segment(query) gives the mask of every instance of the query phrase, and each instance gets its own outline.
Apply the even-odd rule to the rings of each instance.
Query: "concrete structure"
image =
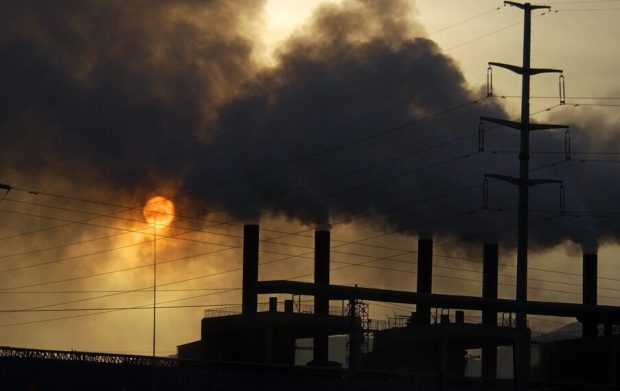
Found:
[[[497,377],[497,348],[503,346],[514,347],[521,341],[531,341],[529,329],[515,328],[512,322],[498,324],[498,314],[522,313],[554,316],[575,317],[583,323],[583,339],[537,343],[534,348],[534,372],[538,379],[545,379],[589,382],[593,384],[615,384],[618,380],[618,337],[612,337],[612,326],[620,324],[620,307],[597,305],[597,258],[595,254],[583,255],[583,304],[529,301],[524,304],[518,301],[498,298],[498,278],[499,252],[496,244],[484,245],[481,297],[447,295],[432,293],[433,243],[431,239],[419,239],[418,247],[417,292],[330,285],[330,232],[318,230],[315,234],[314,282],[276,281],[258,281],[259,226],[244,226],[243,275],[242,304],[240,308],[209,310],[202,322],[201,341],[179,346],[180,357],[225,361],[293,365],[297,340],[311,338],[313,342],[311,366],[323,367],[334,366],[329,360],[328,335],[348,335],[348,362],[350,367],[366,371],[398,371],[412,373],[432,373],[440,376],[464,376],[466,350],[481,349],[481,374],[485,381]],[[379,323],[363,319],[363,300],[415,304],[416,312],[387,327],[374,327]],[[308,308],[287,299],[282,309],[275,297],[271,297],[267,306],[257,301],[258,294],[290,294],[296,297],[303,295],[314,297],[314,305]],[[482,323],[465,323],[464,310],[481,311]],[[562,371],[546,376],[561,366],[570,367],[570,363],[575,363],[575,369],[563,378]],[[343,302],[338,311],[330,310],[330,300]],[[368,334],[372,334],[372,349],[364,349]],[[605,337],[598,335],[599,325],[605,325]],[[579,351],[579,359],[570,353]]]
[[[314,358],[310,365],[319,366],[334,366],[328,360],[328,335],[351,334],[352,323],[350,317],[341,310],[339,315],[330,315],[328,295],[315,295],[314,310],[302,312],[301,308],[294,310],[293,302],[288,300],[284,304],[284,311],[279,311],[276,297],[270,297],[268,308],[263,311],[259,311],[257,296],[259,252],[259,229],[257,225],[245,225],[244,229],[242,306],[240,313],[236,313],[236,309],[217,313],[218,316],[207,316],[202,320],[200,345],[204,359],[213,360],[293,365],[297,339],[314,338]],[[329,283],[329,260],[330,236],[328,231],[317,231],[315,239],[315,283],[326,287]],[[194,346],[193,351],[187,347],[179,348],[179,353],[201,351]],[[353,321],[354,326],[359,328],[359,321]]]

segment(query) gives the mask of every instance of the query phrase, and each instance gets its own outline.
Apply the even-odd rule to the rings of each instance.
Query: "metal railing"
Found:
[[[0,347],[0,358],[35,359],[66,361],[74,361],[94,363],[119,364],[137,366],[178,367],[180,362],[176,359],[159,357],[128,355],[105,353],[70,351],[59,351],[32,349],[5,347]]]
[[[242,312],[242,305],[234,305],[232,306],[226,306],[206,309],[204,312],[204,318],[213,318],[218,317],[240,315]],[[295,303],[293,307],[293,313],[312,314],[314,313],[314,306],[311,304]],[[348,310],[346,307],[336,306],[329,306],[329,315],[336,316],[348,316]],[[269,312],[270,310],[268,302],[257,304],[257,312]],[[284,302],[278,302],[276,308],[278,312],[285,312]]]

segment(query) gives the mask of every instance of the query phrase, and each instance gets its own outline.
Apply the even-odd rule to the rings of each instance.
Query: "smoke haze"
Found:
[[[262,2],[137,2],[56,3],[36,6],[26,2],[8,2],[5,8],[1,48],[3,82],[2,127],[2,165],[6,174],[27,185],[57,188],[65,193],[108,199],[100,190],[105,188],[137,205],[155,190],[189,194],[178,199],[185,214],[221,210],[238,221],[258,221],[261,212],[283,216],[316,227],[371,212],[376,214],[375,222],[389,229],[424,235],[441,235],[457,239],[498,240],[509,246],[515,243],[513,230],[492,234],[516,220],[514,212],[479,211],[482,189],[476,188],[442,197],[437,196],[480,183],[484,173],[516,174],[516,154],[478,154],[477,135],[451,142],[477,130],[479,115],[509,117],[498,100],[484,99],[481,89],[468,85],[455,61],[441,51],[410,18],[410,7],[403,1],[351,1],[319,7],[309,23],[277,49],[275,67],[264,68],[254,59],[252,35],[260,23]],[[604,180],[615,173],[617,167],[587,164],[577,168],[565,164],[552,170],[540,170],[540,176],[566,179],[568,208],[610,211],[620,189]],[[554,220],[532,236],[535,246],[546,248],[567,239],[582,243],[596,242],[597,235],[614,241],[619,231],[615,221],[590,221],[586,225]],[[559,123],[573,118],[573,149],[585,150],[618,145],[618,137],[604,136],[618,124],[606,123],[593,114],[584,118],[557,117]],[[485,149],[515,150],[517,137],[508,129],[488,130]],[[506,184],[490,185],[491,207],[514,209],[516,191]],[[532,209],[558,210],[557,188],[532,188]],[[533,135],[531,149],[563,151],[563,134]],[[562,157],[533,156],[532,167]],[[57,181],[74,183],[66,190],[52,184]],[[454,216],[476,210],[475,214],[458,219]],[[421,152],[444,142],[446,146]]]

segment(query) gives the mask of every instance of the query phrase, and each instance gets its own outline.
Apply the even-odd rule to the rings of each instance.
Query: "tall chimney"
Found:
[[[485,298],[497,298],[498,294],[498,248],[497,244],[485,244],[483,255],[483,275],[482,296]],[[481,359],[482,373],[483,378],[497,378],[497,348],[495,344],[486,344],[482,346],[482,355]],[[486,310],[482,312],[482,325],[489,327],[493,327],[497,326],[497,311]]]
[[[432,253],[433,243],[431,239],[418,239],[418,255],[417,278],[417,293],[431,293],[432,287]],[[416,304],[416,324],[430,324],[430,306],[426,304]]]
[[[582,290],[583,304],[592,305],[597,305],[597,254],[583,254],[583,270],[582,277],[583,275]],[[582,325],[582,338],[595,338],[597,335],[597,323],[594,321],[585,320]]]
[[[243,252],[243,266],[242,289],[242,313],[245,314],[255,313],[257,310],[257,296],[255,286],[258,280],[259,225],[244,225]]]
[[[315,251],[314,274],[314,282],[317,284],[329,284],[330,276],[330,231],[315,231]],[[313,361],[317,364],[328,362],[328,335],[314,335],[313,342]],[[329,299],[324,295],[316,295],[314,299],[315,315],[329,315]]]

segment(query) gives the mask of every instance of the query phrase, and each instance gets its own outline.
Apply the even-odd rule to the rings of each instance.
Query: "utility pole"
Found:
[[[519,177],[517,178],[503,175],[487,174],[485,176],[505,181],[517,186],[519,190],[518,201],[518,234],[517,257],[517,281],[516,298],[519,310],[516,315],[516,326],[518,330],[518,336],[515,344],[514,361],[516,389],[520,391],[526,390],[530,363],[529,342],[527,327],[527,275],[529,204],[529,187],[542,184],[555,183],[562,183],[557,180],[529,179],[529,131],[552,129],[564,129],[569,127],[564,125],[538,124],[531,124],[529,119],[530,115],[529,101],[530,97],[530,76],[545,73],[562,73],[563,70],[539,68],[531,68],[530,64],[531,42],[531,11],[538,9],[548,9],[552,7],[527,3],[523,4],[511,1],[504,1],[504,5],[513,6],[524,10],[523,62],[521,67],[495,62],[489,62],[489,66],[496,66],[507,69],[522,76],[522,92],[521,121],[517,122],[494,118],[480,117],[483,120],[520,130]]]

